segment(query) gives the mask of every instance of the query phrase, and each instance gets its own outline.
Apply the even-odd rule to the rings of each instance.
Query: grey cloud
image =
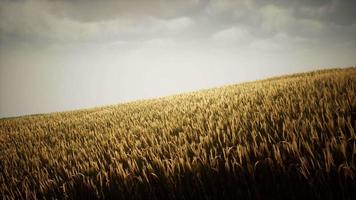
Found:
[[[271,4],[290,9],[291,14],[295,15],[298,18],[305,18],[318,20],[322,21],[326,23],[334,23],[344,25],[349,25],[355,23],[356,17],[356,11],[355,13],[356,5],[356,1],[352,0],[286,0],[256,0],[258,6],[264,6]]]
[[[197,9],[200,1],[190,0],[185,1],[175,0],[154,0],[150,1],[146,0],[108,0],[104,1],[96,0],[77,0],[73,1],[69,0],[49,0],[51,7],[51,11],[58,16],[71,18],[75,20],[88,22],[97,21],[108,20],[123,17],[137,18],[151,16],[163,18],[170,18],[175,17],[178,15],[184,15]]]
[[[337,0],[314,1],[304,0],[300,1],[294,0],[247,0],[241,1],[223,0],[221,1],[211,1],[208,7],[208,13],[212,15],[214,26],[222,29],[226,29],[232,25],[237,26],[244,25],[249,31],[253,35],[257,37],[264,38],[272,37],[277,34],[284,33],[296,37],[312,38],[315,40],[342,40],[346,41],[355,40],[355,33],[351,26],[356,23],[355,1]]]
[[[86,42],[110,42],[119,38],[123,40],[142,37],[142,39],[158,34],[175,34],[183,31],[194,23],[194,19],[188,16],[181,15],[173,16],[169,18],[161,18],[159,6],[152,5],[148,6],[141,5],[141,1],[104,1],[107,3],[99,3],[103,1],[87,1],[90,3],[85,3],[81,1],[53,1],[49,2],[41,0],[35,1],[11,2],[1,2],[0,7],[1,11],[0,16],[0,41],[2,44],[7,43],[27,43],[36,44],[40,43],[44,44],[61,43]],[[133,4],[136,2],[145,8],[134,8]],[[156,15],[148,10],[150,6],[155,9]],[[129,12],[130,16],[120,12],[120,8],[125,12]],[[148,3],[148,1],[142,1],[142,3]],[[60,14],[61,10],[66,13]],[[174,9],[173,5],[170,9]],[[105,9],[113,9],[112,11]],[[102,6],[95,6],[97,4]]]
[[[319,7],[329,3],[333,1],[334,0],[312,0],[314,1],[306,0],[255,0],[256,3],[260,5],[266,5],[273,4],[282,6],[287,7],[305,6],[310,7]]]
[[[0,6],[0,42],[31,42],[35,43],[68,42],[102,42],[116,40],[153,37],[157,34],[168,36],[172,35],[199,38],[209,38],[211,34],[236,26],[245,26],[251,34],[257,37],[271,37],[281,32],[295,36],[310,37],[322,37],[329,35],[336,38],[342,28],[342,34],[350,38],[354,32],[348,26],[356,21],[356,12],[352,12],[356,1],[338,0],[317,0],[313,1],[301,0],[291,0],[287,1],[277,0],[243,0],[239,1],[231,0],[212,0],[208,1],[196,0],[183,1],[173,0],[156,0],[152,1],[140,0],[115,1],[111,0],[104,1],[90,0],[31,0],[27,1],[1,1]],[[187,34],[174,34],[193,24]]]

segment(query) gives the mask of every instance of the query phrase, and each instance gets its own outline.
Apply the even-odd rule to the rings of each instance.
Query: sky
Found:
[[[32,114],[72,110],[120,103],[134,100],[152,98],[266,78],[273,76],[326,68],[356,66],[356,0],[153,0],[0,0],[0,118]]]

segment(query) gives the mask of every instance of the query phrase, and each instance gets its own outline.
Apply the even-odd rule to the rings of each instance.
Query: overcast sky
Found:
[[[356,0],[350,0],[125,0],[35,0],[0,0],[0,118],[5,117],[85,108],[173,94],[269,77],[276,75],[313,70],[322,68],[356,66]]]

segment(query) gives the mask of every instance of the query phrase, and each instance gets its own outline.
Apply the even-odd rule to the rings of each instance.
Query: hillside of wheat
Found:
[[[274,78],[258,81],[149,100],[138,101],[100,108],[4,119],[0,119],[0,199],[177,199],[356,199],[356,68],[317,71]]]

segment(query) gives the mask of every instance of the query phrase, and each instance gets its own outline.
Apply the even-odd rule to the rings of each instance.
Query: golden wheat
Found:
[[[249,199],[272,198],[339,198],[350,199],[355,197],[356,137],[355,131],[356,123],[356,68],[325,70],[276,78],[150,100],[139,101],[101,108],[69,112],[39,115],[0,120],[0,194],[3,199],[29,199],[58,198],[63,199],[92,198],[110,199],[114,198],[129,199],[197,199],[242,198]]]

